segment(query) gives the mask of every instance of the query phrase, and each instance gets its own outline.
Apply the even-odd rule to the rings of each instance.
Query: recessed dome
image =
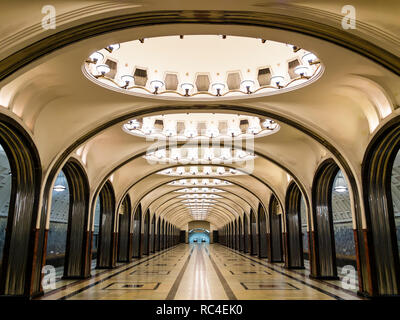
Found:
[[[315,54],[301,48],[288,44],[278,42],[247,37],[207,35],[190,35],[188,36],[169,36],[148,38],[110,45],[91,54],[85,63],[85,72],[88,78],[105,87],[129,94],[148,94],[153,96],[184,99],[193,98],[244,97],[255,94],[274,94],[300,87],[310,82],[321,72],[322,66]]]

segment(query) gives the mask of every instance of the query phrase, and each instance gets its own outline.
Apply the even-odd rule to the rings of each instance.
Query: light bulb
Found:
[[[98,64],[96,68],[99,73],[104,76],[107,73],[111,71],[109,70],[111,70],[109,66],[105,64],[100,64],[99,66]]]
[[[198,148],[189,148],[188,151],[188,158],[192,161],[198,160]]]
[[[214,154],[213,150],[209,148],[205,148],[204,151],[203,159],[204,158],[206,160],[210,161],[214,158]]]
[[[302,76],[301,77],[309,75],[308,74],[308,68],[309,67],[305,66],[299,65],[301,66],[297,66],[294,70],[294,72],[298,75]]]
[[[173,150],[172,148],[170,155],[173,160],[177,160],[176,161],[181,159],[181,154],[179,149],[175,148]]]
[[[112,52],[113,51],[118,50],[120,48],[120,44],[112,44],[108,46],[107,49]]]
[[[160,149],[162,150],[157,150],[155,153],[155,155],[158,159],[165,158],[166,154],[166,150],[164,149]]]
[[[253,92],[252,91],[254,87],[254,81],[252,80],[245,80],[241,82],[241,85],[245,88],[247,93],[249,94]]]
[[[342,193],[347,191],[347,187],[343,186],[337,186],[333,189],[337,192]]]
[[[279,76],[275,76],[271,77],[271,84],[273,84],[277,86],[279,88],[281,87],[284,81],[284,78],[285,77],[277,75]]]
[[[310,52],[306,54],[302,57],[303,64],[304,63],[306,63],[310,64],[316,60],[317,60],[317,56],[314,54]]]
[[[163,87],[161,86],[165,86],[164,85],[163,81],[159,80],[154,80],[150,82],[150,83],[153,88],[153,89],[157,89]]]
[[[197,136],[197,132],[196,128],[192,127],[189,127],[185,129],[184,134],[185,136],[189,138],[193,138],[193,137]]]
[[[92,62],[96,64],[101,61],[103,61],[104,57],[105,56],[101,53],[97,51],[93,53],[89,56],[89,57]]]
[[[225,171],[224,167],[218,167],[216,171],[217,171],[217,173],[221,175],[225,173]]]
[[[183,175],[185,172],[185,168],[183,167],[178,167],[176,170],[177,174],[179,175]]]
[[[252,126],[248,128],[248,133],[255,135],[260,131],[260,128],[257,126]]]
[[[196,167],[190,167],[190,172],[192,175],[196,175],[198,172],[198,168]]]
[[[221,91],[225,88],[225,85],[222,83],[215,83],[211,85],[213,86],[212,87],[215,91],[216,89],[217,96],[220,96],[221,95]]]
[[[129,130],[138,130],[136,129],[140,128],[140,124],[141,125],[139,121],[135,119],[131,120],[130,120],[126,126]]]
[[[241,150],[238,150],[236,151],[236,155],[238,158],[242,158],[246,157],[247,153],[245,151]]]
[[[185,92],[185,96],[189,96],[190,91],[194,88],[193,84],[189,83],[184,83],[180,85],[182,86],[181,87]]]
[[[211,126],[207,128],[206,133],[207,136],[211,138],[216,137],[219,135],[219,131],[217,127],[215,125],[211,125]]]
[[[123,87],[127,88],[130,85],[134,83],[134,77],[130,75],[124,75],[122,76],[121,77],[121,81],[126,85]]]
[[[143,125],[142,131],[143,131],[145,135],[149,135],[153,133],[154,127],[153,127],[149,125],[145,125],[144,127]]]
[[[57,192],[61,192],[67,189],[66,188],[66,187],[62,185],[55,185],[53,188],[53,190]]]
[[[227,130],[228,135],[233,136],[231,137],[235,137],[241,134],[242,133],[241,129],[237,126],[230,126]]]
[[[163,132],[165,136],[170,137],[174,136],[175,134],[176,136],[176,130],[173,128],[166,128]]]
[[[150,84],[154,90],[153,94],[157,94],[159,89],[164,86],[164,82],[160,80],[154,80],[150,82]]]

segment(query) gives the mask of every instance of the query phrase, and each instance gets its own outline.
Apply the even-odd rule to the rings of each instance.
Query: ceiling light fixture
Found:
[[[222,83],[215,83],[211,85],[213,86],[212,87],[215,91],[216,89],[216,94],[217,96],[221,96],[221,92],[225,87],[226,86]]]
[[[193,84],[189,83],[183,83],[182,85],[181,83],[181,88],[185,91],[185,95],[186,97],[190,96],[190,91],[193,90],[194,87]]]
[[[120,48],[120,44],[112,44],[106,47],[107,52],[108,50],[111,53],[119,49]]]
[[[297,66],[294,70],[294,71],[298,76],[299,74],[301,78],[307,77],[308,75],[308,68],[307,66],[299,65],[301,66]]]
[[[246,88],[247,94],[251,94],[254,87],[255,82],[252,80],[245,80],[241,82],[241,85]]]
[[[86,61],[89,63],[91,63],[96,64],[101,61],[103,61],[104,57],[105,56],[101,53],[97,51],[93,53],[89,56],[89,60]]]
[[[129,88],[127,87],[134,84],[134,77],[130,75],[123,75],[122,77],[121,75],[121,80],[124,84],[123,88],[125,89]]]
[[[150,84],[153,88],[153,94],[158,94],[159,89],[163,87],[164,86],[164,82],[160,80],[154,80],[150,82]]]
[[[275,76],[271,77],[271,83],[274,83],[278,89],[280,89],[284,87],[282,85],[284,81],[284,77],[282,76],[276,75],[278,76]]]
[[[90,54],[85,61],[85,70],[90,79],[94,79],[110,86],[134,93],[142,91],[147,94],[165,94],[169,97],[173,96],[186,98],[200,95],[204,98],[211,98],[229,95],[235,96],[239,94],[246,95],[262,92],[268,94],[275,89],[280,89],[288,86],[293,87],[297,80],[304,80],[297,83],[303,86],[306,75],[308,80],[317,75],[323,68],[317,56],[313,53],[294,45],[270,41],[260,38],[250,38],[233,36],[226,40],[230,45],[222,44],[217,49],[224,55],[230,54],[227,50],[233,45],[239,46],[242,41],[254,46],[251,50],[255,50],[259,53],[265,52],[270,49],[276,56],[271,62],[257,57],[266,57],[262,54],[256,54],[250,70],[246,61],[241,61],[240,57],[233,57],[233,65],[217,72],[213,71],[221,66],[210,63],[200,70],[196,70],[185,61],[178,63],[169,59],[160,59],[155,52],[148,52],[153,46],[146,47],[139,45],[137,40],[143,43],[144,39],[139,39],[128,41],[122,44],[111,44]],[[260,84],[258,80],[259,70],[264,69],[263,65],[271,65],[270,70],[273,74],[278,71],[284,79],[289,79],[289,67],[288,62],[295,59],[300,61],[310,69],[306,72],[299,72],[300,77],[292,79],[285,84],[281,80],[277,86],[276,81],[269,84]],[[134,69],[135,74],[140,74],[147,80],[135,84],[131,80],[128,86],[125,81],[121,84],[119,76],[125,74],[127,65],[131,64],[131,60],[144,67]],[[168,46],[174,49],[177,36],[164,36],[162,37],[153,37],[149,40],[153,45],[164,44],[165,38],[169,38],[172,45]],[[108,60],[112,62],[113,73],[106,72],[100,76],[95,66]],[[180,41],[192,41],[194,36],[202,39],[198,43],[210,42],[215,44],[215,38],[210,35],[191,35]],[[238,74],[240,86],[231,88],[227,85],[229,74]],[[176,75],[177,82],[173,89],[166,88],[167,76]],[[158,69],[157,74],[165,78],[148,81],[148,72],[154,68]],[[154,59],[158,64],[154,66],[148,66],[145,57],[156,55]],[[178,54],[177,61],[188,60]],[[253,75],[253,78],[241,78],[245,75]],[[196,50],[197,46],[193,44],[190,50]],[[259,46],[259,40],[267,45]],[[205,85],[198,86],[203,80]],[[167,52],[166,56],[173,53]],[[286,50],[288,46],[292,50]]]
[[[338,192],[339,193],[343,193],[348,191],[347,183],[341,171],[339,171],[338,175],[334,184],[334,191]]]
[[[110,73],[110,67],[106,64],[100,64],[99,66],[98,64],[96,68],[97,70],[100,74],[102,76],[106,76],[104,75],[108,73],[109,71]]]

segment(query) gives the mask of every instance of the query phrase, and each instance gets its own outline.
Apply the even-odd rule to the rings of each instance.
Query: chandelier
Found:
[[[233,184],[228,181],[224,181],[217,179],[180,179],[182,180],[171,181],[173,182],[168,183],[168,185],[175,186],[201,186],[199,185],[206,186],[221,186],[225,185],[225,186]]]
[[[186,114],[174,114],[158,115],[132,119],[123,125],[123,129],[125,132],[136,136],[162,140],[170,139],[178,141],[196,140],[225,139],[245,139],[269,135],[278,132],[281,127],[273,119],[261,118],[254,116],[241,115],[224,113],[219,114],[207,113],[188,113]]]
[[[273,93],[280,90],[302,84],[316,77],[321,71],[321,63],[315,54],[299,47],[289,44],[252,38],[232,36],[221,38],[217,36],[205,35],[192,35],[188,36],[179,36],[155,37],[130,41],[119,44],[112,44],[91,54],[84,62],[85,72],[88,78],[105,86],[126,93],[141,93],[151,95],[182,98],[187,99],[192,97],[203,98],[209,98],[247,96],[258,93]],[[246,47],[252,54],[252,59],[244,58],[236,53],[240,47]],[[170,58],[160,59],[160,52]],[[196,65],[190,62],[197,61]],[[204,47],[211,48],[206,51]],[[139,65],[144,67],[134,67]],[[202,55],[198,56],[200,51]]]
[[[219,199],[223,197],[217,195],[211,194],[186,194],[184,195],[178,196],[178,198],[193,199]]]
[[[241,175],[246,174],[241,171],[231,168],[220,167],[214,166],[190,166],[183,167],[169,168],[156,173],[162,175],[177,176],[224,176]]]
[[[187,188],[176,190],[173,192],[182,193],[220,193],[225,192],[224,190],[216,188],[210,188],[206,187],[200,188],[192,187],[194,188]]]
[[[238,162],[241,163],[255,159],[256,157],[254,153],[240,149],[236,149],[220,147],[212,148],[214,147],[183,147],[179,148],[165,148],[154,151],[147,152],[143,157],[150,162],[163,164],[170,163],[174,164],[178,163],[183,164],[229,164]]]

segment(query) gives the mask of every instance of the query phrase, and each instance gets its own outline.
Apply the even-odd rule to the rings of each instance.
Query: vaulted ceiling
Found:
[[[257,156],[246,170],[249,174],[214,177],[233,184],[217,187],[224,190],[223,196],[206,218],[218,228],[245,211],[256,210],[259,203],[267,207],[271,193],[275,194],[283,206],[286,189],[291,180],[295,180],[307,198],[311,198],[311,188],[316,168],[325,159],[333,157],[346,176],[351,173],[357,185],[361,185],[361,163],[370,139],[383,124],[399,114],[400,86],[400,45],[398,15],[400,9],[398,1],[385,1],[385,8],[377,1],[353,0],[357,18],[356,29],[343,30],[341,23],[343,4],[320,1],[257,2],[207,1],[141,1],[135,4],[125,1],[69,1],[53,0],[57,13],[57,29],[46,30],[41,27],[43,3],[29,1],[9,2],[0,14],[7,22],[0,26],[1,41],[0,56],[0,111],[18,120],[32,136],[40,155],[45,179],[54,178],[71,155],[80,160],[87,171],[93,197],[104,182],[111,179],[118,203],[129,193],[134,208],[140,201],[143,208],[163,215],[178,226],[183,226],[192,218],[175,191],[183,187],[167,185],[182,178],[156,173],[177,164],[150,164],[143,156],[154,143],[142,137],[128,134],[121,128],[128,120],[153,115],[188,113],[232,113],[269,118],[280,124],[279,132],[254,139],[251,150]],[[84,76],[84,61],[94,52],[111,44],[156,37],[180,35],[221,35],[256,38],[296,45],[314,53],[322,61],[323,70],[317,79],[308,85],[274,94],[252,94],[189,98],[138,93],[128,94],[106,88]],[[153,63],[180,65],[172,53],[180,47],[166,49],[160,45],[156,56],[161,58]],[[253,66],[252,51],[240,48],[243,55],[240,66]],[[208,54],[218,53],[218,46],[203,44]],[[113,29],[111,22],[127,24]],[[227,169],[239,167],[234,163],[224,165]],[[223,48],[224,38],[217,38]],[[198,175],[198,179],[215,178]],[[217,60],[212,68],[218,68]],[[26,60],[18,59],[25,54]],[[164,50],[170,54],[163,57]]]

